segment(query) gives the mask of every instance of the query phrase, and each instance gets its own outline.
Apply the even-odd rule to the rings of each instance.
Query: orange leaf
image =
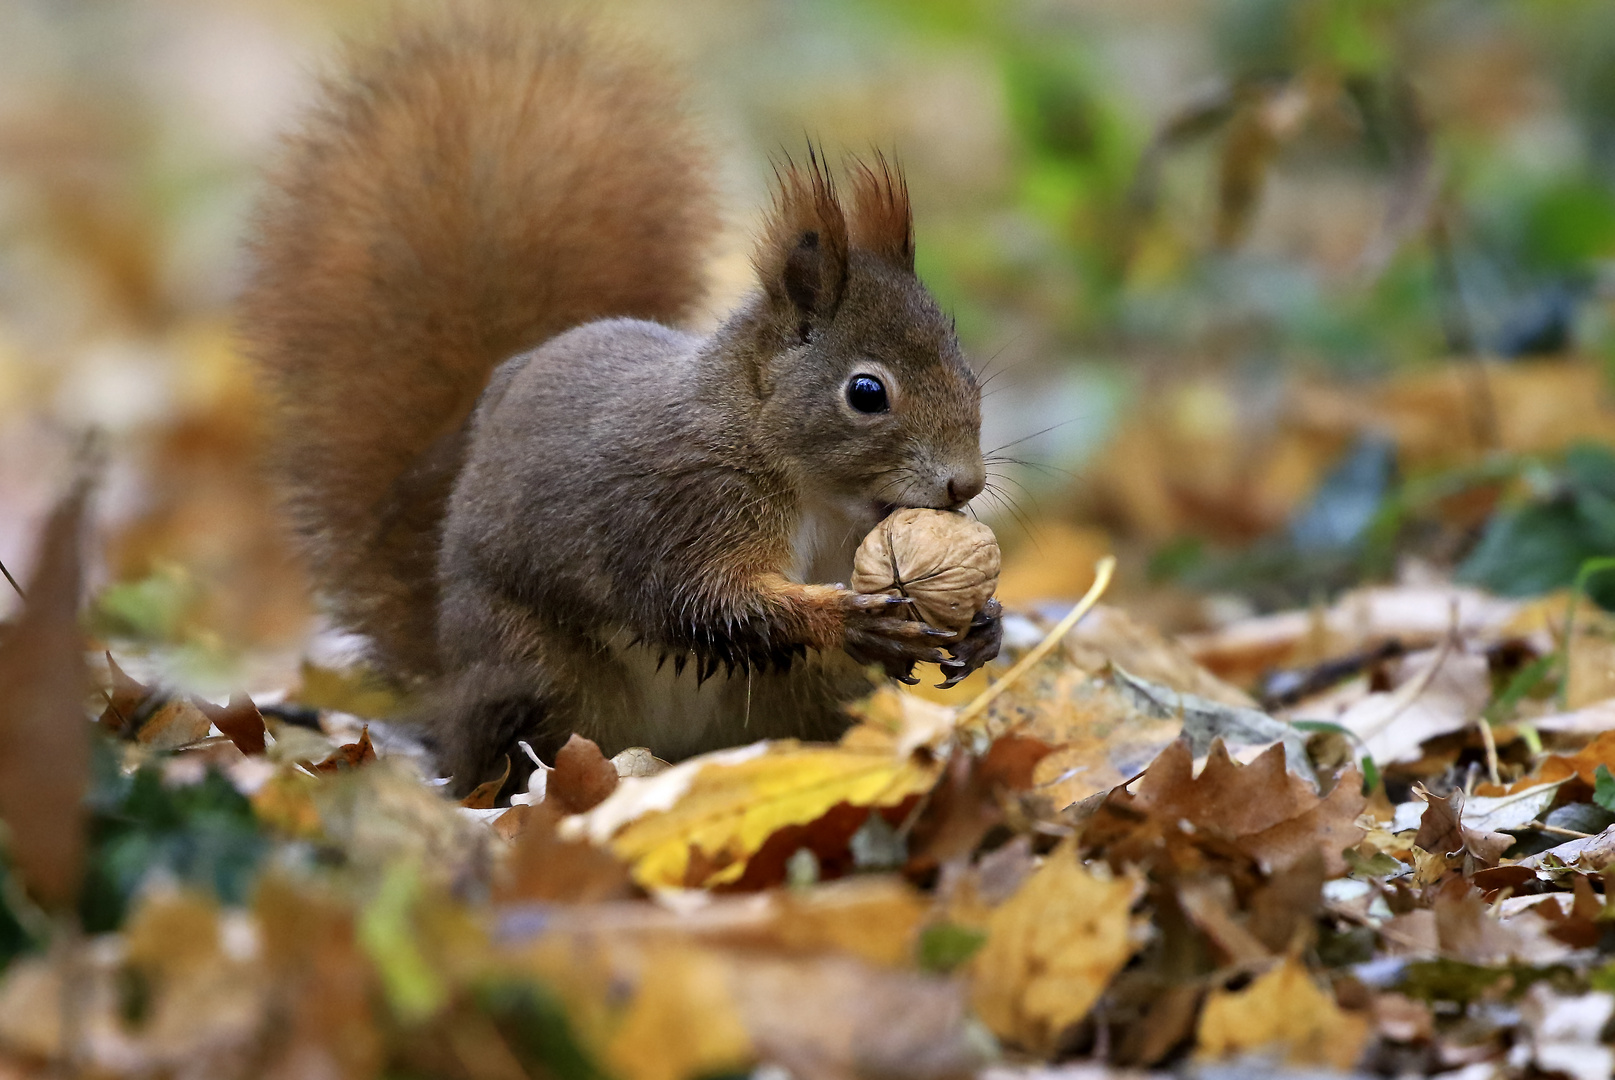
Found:
[[[374,761],[377,757],[368,733],[368,725],[364,725],[358,742],[345,745],[319,763],[305,763],[308,768],[315,772],[326,773],[351,770]]]

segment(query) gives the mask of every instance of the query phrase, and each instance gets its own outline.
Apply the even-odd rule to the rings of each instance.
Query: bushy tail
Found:
[[[256,265],[241,306],[243,332],[275,398],[274,465],[314,578],[340,624],[370,637],[379,666],[397,677],[435,672],[436,549],[445,500],[462,457],[460,430],[494,366],[578,323],[617,314],[672,322],[685,315],[702,296],[702,256],[716,229],[710,167],[679,101],[676,83],[655,63],[585,24],[549,24],[514,4],[479,3],[393,27],[379,44],[353,49],[271,171],[250,244]]]

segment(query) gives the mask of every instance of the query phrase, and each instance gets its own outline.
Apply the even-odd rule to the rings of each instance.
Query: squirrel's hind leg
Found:
[[[552,761],[568,734],[552,721],[554,712],[545,680],[532,665],[486,663],[473,665],[444,677],[427,697],[425,723],[429,739],[436,749],[439,768],[450,777],[449,791],[457,798],[462,798],[483,782],[499,778],[509,758],[510,772],[498,795],[501,803],[526,789],[534,764],[518,744],[525,740],[542,760]]]

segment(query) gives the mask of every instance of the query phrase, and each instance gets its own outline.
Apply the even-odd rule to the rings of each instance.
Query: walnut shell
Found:
[[[904,508],[891,513],[868,534],[856,552],[851,587],[859,593],[885,593],[910,597],[920,618],[932,626],[962,634],[996,589],[1000,567],[1000,551],[991,528],[961,513],[919,508]]]

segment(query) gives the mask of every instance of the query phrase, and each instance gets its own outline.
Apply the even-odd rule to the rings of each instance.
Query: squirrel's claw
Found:
[[[952,656],[940,665],[947,679],[937,686],[947,690],[956,685],[974,671],[998,655],[1002,640],[1002,604],[994,597],[987,602],[973,620],[964,638],[947,647]]]
[[[919,682],[912,672],[916,663],[942,664],[948,657],[932,643],[939,636],[947,636],[924,623],[898,614],[913,604],[908,598],[882,595],[848,594],[843,603],[846,618],[843,645],[846,652],[861,664],[878,664],[888,676],[912,686]]]

